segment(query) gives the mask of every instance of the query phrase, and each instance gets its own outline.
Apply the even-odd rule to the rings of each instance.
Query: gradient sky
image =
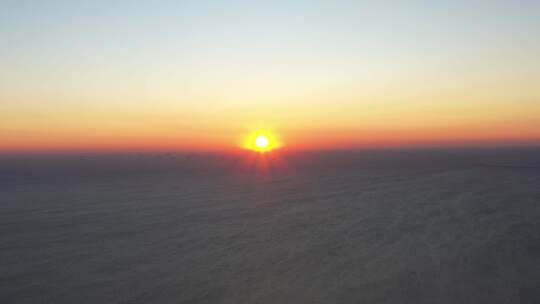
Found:
[[[236,146],[247,133],[257,128],[272,129],[288,147],[325,148],[463,144],[540,143],[540,1],[265,1],[48,1],[0,0],[0,151],[95,149],[218,149]]]

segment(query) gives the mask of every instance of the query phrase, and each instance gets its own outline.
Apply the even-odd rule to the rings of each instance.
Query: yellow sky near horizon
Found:
[[[0,151],[81,150],[208,150],[237,148],[242,138],[256,129],[271,129],[279,135],[288,149],[317,148],[322,149],[393,146],[540,143],[540,62],[536,58],[540,50],[540,19],[534,9],[523,9],[537,4],[527,1],[523,3],[444,1],[438,4],[421,1],[413,5],[337,2],[276,2],[262,7],[239,1],[228,4],[185,2],[137,6],[123,1],[113,4],[99,1],[80,7],[65,1],[52,1],[48,6],[32,1],[12,5],[2,12],[0,35],[7,47],[0,50]]]

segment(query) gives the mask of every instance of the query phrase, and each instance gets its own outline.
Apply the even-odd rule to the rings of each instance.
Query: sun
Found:
[[[272,132],[259,130],[251,133],[247,135],[243,142],[242,146],[247,149],[258,152],[268,152],[277,148],[281,147],[282,145],[280,141],[276,135]]]
[[[268,138],[264,135],[259,135],[255,140],[255,146],[260,149],[264,149],[268,147],[269,143],[269,142]]]

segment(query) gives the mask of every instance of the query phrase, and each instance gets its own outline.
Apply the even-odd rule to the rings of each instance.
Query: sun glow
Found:
[[[260,149],[264,149],[268,147],[269,143],[269,142],[268,138],[264,135],[260,135],[256,138],[255,143],[256,147]]]
[[[269,131],[257,131],[248,135],[245,139],[243,143],[243,147],[247,149],[259,152],[267,152],[273,150],[282,146],[281,142],[278,139],[276,135]]]

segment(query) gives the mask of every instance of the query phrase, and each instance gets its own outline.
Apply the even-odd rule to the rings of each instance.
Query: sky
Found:
[[[277,134],[286,147],[317,149],[441,145],[540,144],[540,1],[343,1],[203,1],[54,1],[0,0],[0,151],[99,150],[208,150],[235,148],[250,131],[265,130]]]

